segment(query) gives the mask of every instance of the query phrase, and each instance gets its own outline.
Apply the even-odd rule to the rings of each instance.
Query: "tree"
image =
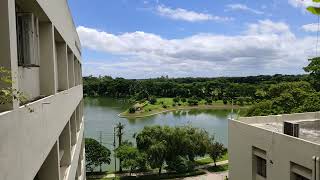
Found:
[[[119,146],[123,145],[122,144],[123,128],[124,130],[125,125],[120,122],[116,125],[117,132],[118,142]],[[122,160],[123,159],[119,158],[119,171],[122,172]]]
[[[109,149],[102,145],[97,141],[95,139],[89,138],[85,138],[85,145],[86,163],[86,167],[89,171],[93,172],[94,168],[97,167],[102,164],[110,164],[111,160],[110,157],[111,153]],[[100,171],[101,173],[101,168]]]
[[[207,152],[207,147],[210,142],[210,138],[208,133],[204,130],[196,128],[189,126],[178,127],[158,126],[152,126],[150,127],[145,127],[136,137],[137,147],[140,152],[144,152],[147,157],[147,161],[151,168],[159,168],[159,174],[161,174],[162,167],[165,163],[169,165],[172,170],[180,171],[188,167],[187,169],[191,169],[190,166],[194,161],[195,157],[200,156],[204,156]],[[180,164],[182,169],[179,168],[177,169],[172,166]]]
[[[123,145],[122,145],[116,149],[115,153],[117,158],[122,159],[122,167],[128,169],[130,169],[130,177],[132,172],[132,171],[138,169],[138,168],[143,169],[145,168],[146,161],[145,154],[139,152],[139,150],[130,143],[123,143]]]
[[[210,156],[213,160],[216,167],[216,164],[217,160],[223,157],[227,152],[227,150],[222,143],[212,141],[209,146],[209,148],[208,152]]]
[[[308,66],[304,67],[305,72],[310,73],[311,81],[311,82],[314,86],[317,91],[319,91],[320,89],[320,81],[319,83],[320,79],[320,57],[316,57],[308,60],[310,61],[310,62]]]

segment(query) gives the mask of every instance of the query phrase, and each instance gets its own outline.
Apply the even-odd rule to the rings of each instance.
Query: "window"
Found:
[[[40,57],[39,50],[39,27],[38,18],[37,18],[31,13],[17,13],[17,44],[18,58],[18,62],[19,66],[38,66],[40,65],[39,61]]]
[[[261,176],[264,177],[266,177],[266,170],[267,172],[266,167],[266,160],[260,157],[256,156],[257,171],[256,173]]]

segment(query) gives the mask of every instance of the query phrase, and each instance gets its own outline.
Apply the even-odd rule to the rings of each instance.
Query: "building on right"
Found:
[[[313,112],[311,113],[305,113],[282,115],[276,115],[261,117],[245,117],[229,121],[229,143],[228,147],[229,151],[229,179],[234,180],[320,180],[320,164],[319,160],[320,154],[320,112]]]

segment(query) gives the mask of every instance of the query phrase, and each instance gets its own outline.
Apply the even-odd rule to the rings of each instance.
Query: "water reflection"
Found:
[[[181,110],[170,112],[160,114],[143,118],[133,118],[127,119],[118,117],[118,114],[127,109],[130,105],[128,101],[102,97],[104,98],[85,98],[85,136],[88,137],[99,138],[99,131],[103,131],[103,141],[108,148],[113,149],[112,143],[113,141],[113,126],[119,122],[125,124],[124,139],[126,139],[134,142],[134,138],[132,136],[136,133],[142,130],[144,126],[160,125],[177,126],[190,125],[194,127],[205,129],[219,141],[227,146],[227,137],[228,133],[227,124],[228,124],[227,119],[231,116],[230,111],[221,109],[213,110],[210,109],[204,110],[193,109],[189,110]]]

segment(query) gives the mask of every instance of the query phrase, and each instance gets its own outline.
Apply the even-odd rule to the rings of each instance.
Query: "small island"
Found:
[[[148,100],[144,100],[136,103],[125,111],[119,114],[119,117],[128,118],[140,118],[154,115],[166,112],[174,111],[179,110],[202,109],[230,109],[234,108],[235,109],[246,108],[243,102],[239,102],[239,105],[233,105],[225,101],[220,100],[214,101],[210,99],[183,98],[151,98]]]

